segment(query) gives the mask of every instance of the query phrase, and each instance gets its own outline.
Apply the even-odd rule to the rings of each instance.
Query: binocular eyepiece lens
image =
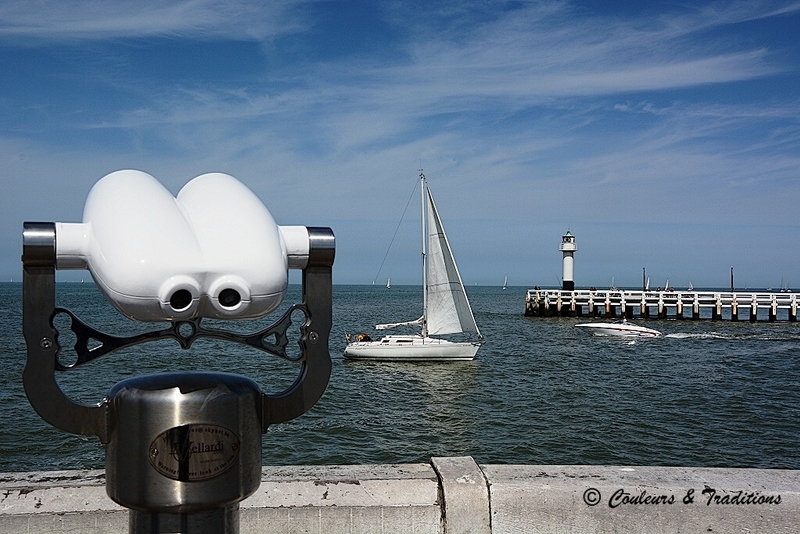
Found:
[[[185,289],[181,289],[174,292],[170,298],[170,305],[174,310],[179,311],[183,310],[190,306],[192,302],[192,296],[191,292]]]
[[[193,303],[193,296],[191,291],[187,289],[178,289],[169,297],[169,305],[174,312],[182,312],[187,310]],[[219,292],[217,299],[220,307],[232,310],[238,306],[242,300],[240,292],[235,289],[227,288]]]
[[[241,296],[238,291],[228,288],[223,290],[219,293],[218,300],[221,306],[226,308],[230,308],[234,307],[239,304],[241,300]]]

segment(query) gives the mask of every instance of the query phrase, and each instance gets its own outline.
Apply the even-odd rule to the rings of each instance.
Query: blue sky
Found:
[[[645,267],[653,285],[727,286],[734,266],[737,287],[800,286],[800,1],[655,2],[558,1],[534,2],[215,1],[155,1],[7,0],[0,4],[0,181],[0,277],[19,280],[22,224],[27,220],[78,222],[91,185],[114,169],[133,168],[149,172],[175,193],[195,175],[218,170],[235,176],[258,194],[280,225],[330,226],[337,236],[336,283],[420,283],[418,207],[413,203],[398,226],[422,167],[428,178],[466,285],[500,285],[507,274],[510,286],[557,285],[561,274],[560,236],[569,229],[576,237],[575,278],[577,286],[639,286]],[[60,280],[83,276],[64,272]]]

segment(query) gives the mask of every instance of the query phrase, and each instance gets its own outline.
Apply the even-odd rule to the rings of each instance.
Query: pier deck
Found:
[[[648,291],[619,289],[601,290],[579,290],[569,291],[553,289],[529,289],[526,295],[525,316],[534,317],[619,317],[648,319],[684,319],[745,320],[753,322],[760,320],[797,322],[798,293],[786,292],[686,291]]]

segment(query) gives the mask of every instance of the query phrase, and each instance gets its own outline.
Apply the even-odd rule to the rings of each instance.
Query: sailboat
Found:
[[[503,290],[507,290],[508,289],[507,282],[507,274],[504,278],[504,282],[502,288]]]
[[[391,282],[390,278],[388,279],[387,280],[386,288],[389,289],[391,288]]]
[[[402,326],[421,326],[421,333],[411,335],[386,335],[378,340],[353,340],[348,342],[344,352],[346,358],[358,360],[411,361],[436,361],[473,360],[483,341],[472,311],[445,232],[424,174],[420,172],[422,216],[423,298],[423,314],[419,319],[405,322],[375,325],[376,331]],[[477,335],[477,341],[454,341],[430,336],[465,333]]]

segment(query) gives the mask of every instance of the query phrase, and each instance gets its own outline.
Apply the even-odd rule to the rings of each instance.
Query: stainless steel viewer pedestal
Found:
[[[130,509],[131,532],[238,532],[238,503],[256,491],[260,483],[261,463],[261,443],[260,388],[247,377],[221,373],[167,373],[129,379],[117,384],[109,394],[109,441],[106,452],[107,492],[114,501]]]

